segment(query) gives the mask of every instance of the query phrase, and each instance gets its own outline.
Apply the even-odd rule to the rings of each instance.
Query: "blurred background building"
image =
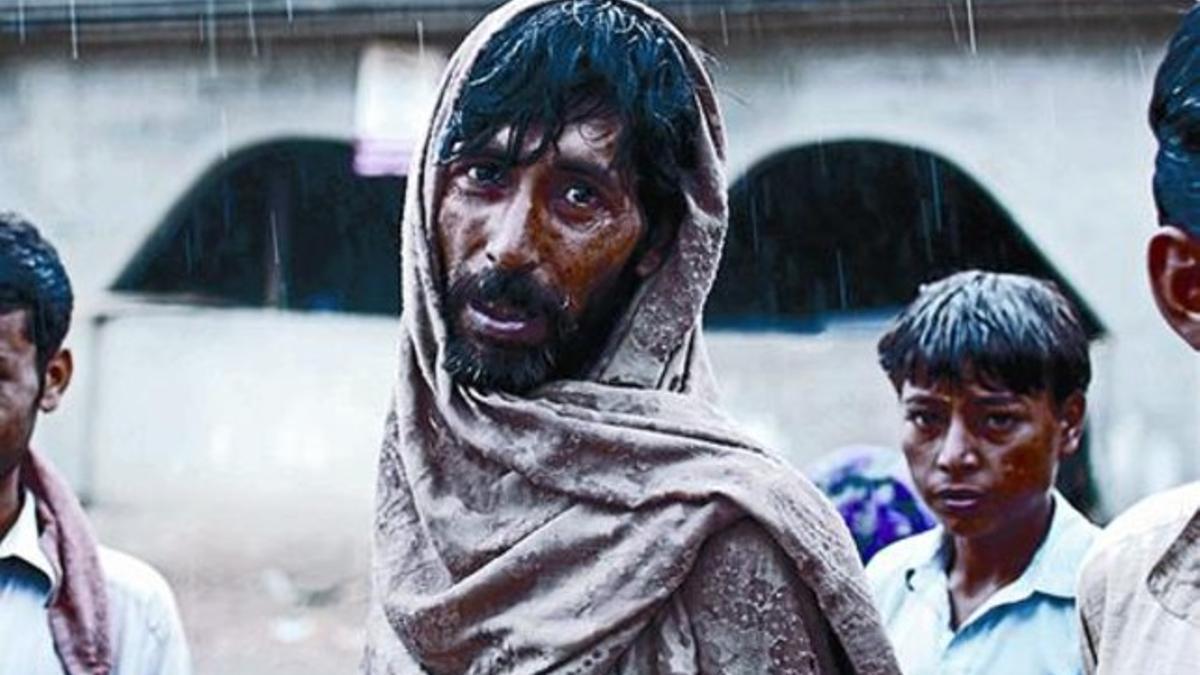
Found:
[[[88,500],[103,538],[157,564],[176,585],[200,674],[350,672],[356,663],[365,594],[375,459],[396,362],[397,228],[407,166],[445,59],[467,29],[496,2],[459,0],[7,0],[0,7],[0,208],[26,213],[59,245],[75,283],[80,303],[70,338],[80,371],[64,410],[42,423],[36,442],[62,465]],[[967,266],[1028,272],[1057,280],[1079,302],[1098,341],[1087,458],[1064,476],[1071,494],[1102,520],[1152,491],[1200,476],[1200,362],[1158,320],[1145,280],[1142,247],[1156,220],[1149,187],[1154,145],[1144,119],[1153,73],[1186,0],[664,0],[656,3],[709,52],[728,123],[732,229],[717,288],[709,304],[710,347],[728,406],[747,429],[802,468],[840,447],[862,444],[895,446],[899,424],[893,393],[875,363],[874,343],[889,318],[927,280]]]

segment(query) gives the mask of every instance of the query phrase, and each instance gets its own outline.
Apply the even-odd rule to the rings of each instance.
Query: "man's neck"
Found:
[[[0,478],[0,539],[6,536],[16,521],[21,507],[21,494],[19,478],[19,466],[15,466]]]

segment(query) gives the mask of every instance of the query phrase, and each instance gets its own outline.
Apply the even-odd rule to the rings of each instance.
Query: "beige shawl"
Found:
[[[447,329],[440,316],[444,287],[433,220],[442,172],[435,154],[472,64],[488,39],[520,13],[548,0],[515,0],[486,17],[465,40],[450,62],[428,135],[413,163],[402,227],[403,310],[399,376],[380,459],[374,545],[373,588],[364,671],[370,673],[574,673],[649,672],[629,663],[659,663],[656,672],[696,672],[689,651],[688,619],[674,600],[705,540],[737,519],[752,517],[794,561],[800,578],[810,586],[855,669],[861,673],[896,673],[891,651],[870,600],[852,541],[834,510],[810,483],[743,435],[717,410],[700,327],[703,304],[715,277],[726,224],[723,129],[710,78],[684,37],[671,28],[693,73],[703,119],[696,143],[700,166],[680,186],[689,207],[673,250],[661,269],[643,284],[594,367],[582,379],[551,382],[524,396],[459,387],[442,368]],[[643,4],[627,3],[656,20],[666,21]]]

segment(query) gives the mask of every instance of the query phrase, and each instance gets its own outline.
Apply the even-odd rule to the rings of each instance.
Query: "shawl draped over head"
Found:
[[[695,141],[698,162],[679,185],[688,206],[672,250],[660,269],[644,281],[593,367],[577,379],[552,381],[522,396],[458,385],[443,367],[448,328],[442,318],[445,284],[437,247],[436,200],[444,173],[437,158],[441,140],[475,60],[490,38],[518,15],[548,0],[516,0],[491,13],[467,36],[449,64],[429,131],[412,165],[402,226],[402,330],[399,373],[380,458],[375,521],[371,604],[363,669],[366,673],[576,673],[649,672],[628,664],[632,653],[672,650],[669,665],[661,652],[655,672],[696,672],[686,657],[688,620],[673,596],[686,579],[707,538],[740,519],[752,517],[793,560],[857,673],[896,673],[892,654],[869,597],[853,543],[833,508],[810,483],[737,431],[714,406],[714,388],[701,337],[701,311],[717,270],[726,222],[723,129],[710,78],[688,42],[656,12],[635,2],[618,0],[669,28],[693,76],[701,122]]]
[[[40,532],[39,545],[59,574],[60,580],[48,610],[51,635],[60,661],[67,675],[107,675],[112,672],[113,664],[107,596],[97,545],[86,515],[70,487],[45,459],[31,450],[19,468],[21,484],[32,494],[36,504],[36,518]]]

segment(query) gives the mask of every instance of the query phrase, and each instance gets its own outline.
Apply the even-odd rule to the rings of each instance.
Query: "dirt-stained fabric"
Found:
[[[447,328],[441,317],[444,288],[434,218],[442,173],[436,151],[472,64],[488,39],[515,17],[547,0],[518,0],[493,12],[467,37],[450,62],[428,135],[412,165],[402,228],[403,301],[400,371],[380,457],[373,563],[373,588],[364,673],[634,673],[765,672],[747,667],[716,671],[703,663],[723,657],[719,651],[699,649],[707,614],[735,612],[756,598],[697,597],[743,586],[697,583],[692,570],[706,544],[746,522],[773,542],[793,580],[802,580],[795,597],[808,598],[856,673],[898,673],[869,595],[852,541],[834,510],[811,484],[736,429],[714,405],[714,389],[699,328],[703,304],[715,276],[726,225],[723,129],[710,81],[695,52],[673,28],[695,80],[703,124],[695,141],[700,164],[679,185],[689,206],[672,251],[661,269],[644,282],[593,368],[577,380],[555,381],[520,396],[459,386],[443,368]],[[785,631],[805,617],[771,618],[772,630]],[[653,10],[629,1],[630,7],[663,22]],[[812,667],[781,668],[779,672],[825,672]]]

